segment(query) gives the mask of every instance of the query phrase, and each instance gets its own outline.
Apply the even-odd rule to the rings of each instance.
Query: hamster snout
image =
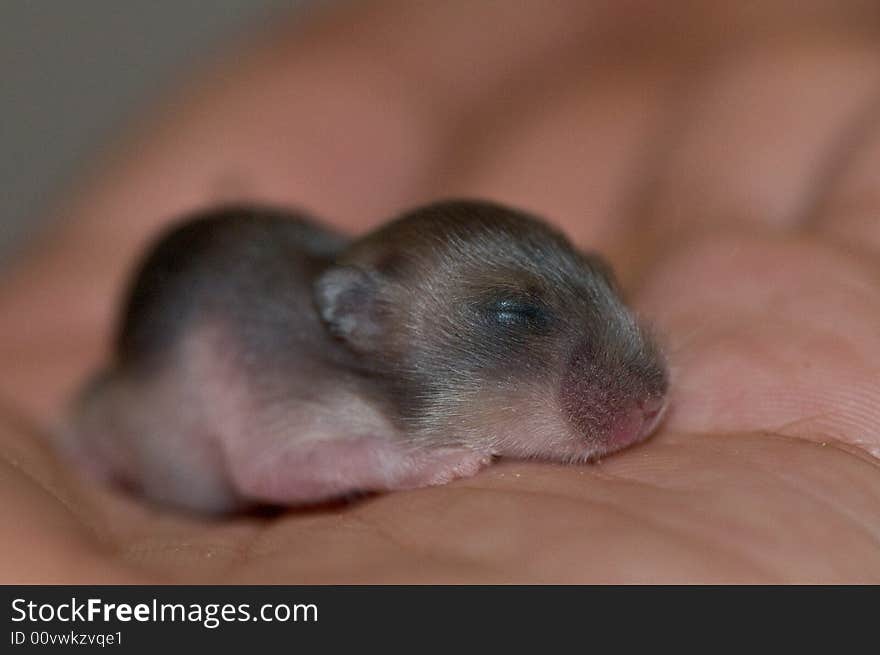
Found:
[[[653,344],[623,312],[612,315],[624,317],[624,324],[617,328],[617,339],[589,333],[587,337],[573,352],[561,384],[560,393],[563,407],[577,436],[582,437],[594,451],[593,456],[603,455],[642,441],[651,435],[661,422],[666,411],[668,382],[665,363]]]
[[[652,434],[662,419],[667,406],[665,398],[650,398],[639,403],[632,408],[617,422],[608,439],[609,451],[621,449],[644,440]]]

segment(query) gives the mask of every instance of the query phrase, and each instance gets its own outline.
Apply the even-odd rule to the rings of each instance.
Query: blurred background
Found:
[[[0,158],[0,196],[4,202],[0,219],[0,264],[26,236],[36,230],[52,202],[76,179],[77,172],[101,144],[115,137],[126,120],[143,112],[162,91],[193,71],[234,40],[242,40],[279,17],[293,14],[311,0],[78,0],[69,3],[56,0],[3,0],[0,4]]]

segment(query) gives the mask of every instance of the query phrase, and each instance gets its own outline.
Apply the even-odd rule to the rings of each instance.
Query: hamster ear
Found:
[[[377,308],[377,299],[379,284],[377,277],[358,267],[345,265],[332,267],[321,274],[314,283],[313,291],[315,300],[320,316],[331,333],[347,342],[354,349],[360,351],[368,351],[374,348],[381,331]]]

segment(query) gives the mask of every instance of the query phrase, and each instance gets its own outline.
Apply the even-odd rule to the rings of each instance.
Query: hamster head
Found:
[[[453,201],[431,205],[409,213],[355,243],[315,283],[315,301],[327,328],[357,356],[358,365],[388,390],[392,409],[406,433],[425,444],[464,444],[493,454],[570,461],[588,460],[625,447],[649,436],[661,419],[666,404],[667,372],[661,353],[618,296],[610,270],[598,257],[577,251],[564,236],[537,219],[515,210],[487,202]]]

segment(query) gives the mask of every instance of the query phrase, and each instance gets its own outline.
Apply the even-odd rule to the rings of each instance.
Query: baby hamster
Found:
[[[656,428],[666,406],[667,372],[661,353],[621,300],[608,266],[596,255],[580,252],[559,232],[524,212],[487,201],[444,201],[411,211],[363,237],[352,241],[299,213],[263,206],[233,206],[209,209],[188,218],[159,239],[136,273],[121,318],[112,359],[80,395],[63,446],[94,473],[158,502],[216,514],[259,504],[308,504],[364,491],[416,488],[474,474],[497,456],[583,462],[643,440]]]

